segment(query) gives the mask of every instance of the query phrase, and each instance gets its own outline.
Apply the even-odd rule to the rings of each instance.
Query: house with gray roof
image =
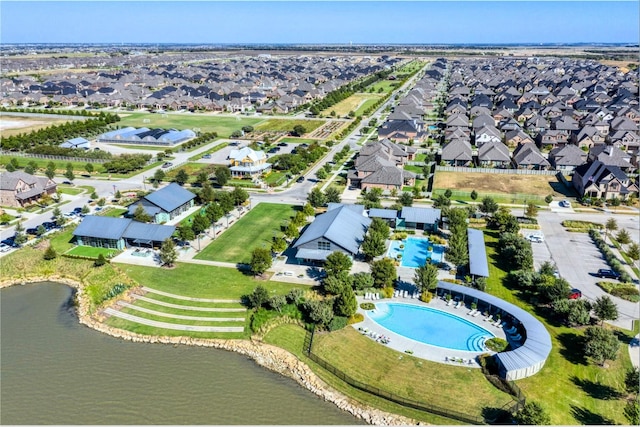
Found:
[[[83,219],[73,232],[76,244],[82,246],[87,246],[100,247],[123,250],[128,247],[159,247],[165,239],[170,238],[177,227],[155,224],[147,224],[135,221],[129,218],[117,218],[102,216],[97,216],[89,215]]]
[[[513,151],[512,160],[513,166],[518,169],[523,169],[544,170],[549,169],[550,165],[547,159],[544,157],[535,144],[529,143],[525,143],[520,145]]]
[[[316,217],[312,223],[308,226],[292,247],[297,250],[295,257],[306,262],[325,261],[328,255],[336,251],[342,252],[351,257],[357,256],[366,233],[371,222],[370,218],[356,212],[347,205],[342,205],[334,208]]]
[[[77,138],[70,139],[65,141],[59,145],[59,147],[64,148],[84,149],[87,150],[91,148],[90,142],[86,139],[81,137],[77,137]]]
[[[575,168],[585,163],[587,159],[587,153],[573,144],[569,144],[564,146],[554,148],[549,152],[548,157],[549,162],[555,170],[559,170],[566,174],[572,174]]]
[[[618,166],[606,165],[598,160],[583,164],[576,168],[572,178],[573,185],[581,197],[587,197],[608,199],[617,198],[625,200],[632,194],[638,195],[638,187]]]
[[[52,195],[56,194],[57,188],[57,184],[52,180],[46,177],[40,177],[28,174],[21,171],[15,171],[13,172],[5,172],[0,175],[0,205],[11,207],[22,207],[35,202],[45,195]]]
[[[454,139],[447,143],[442,149],[441,160],[446,163],[452,166],[468,166],[473,161],[471,144],[465,139]]]
[[[194,204],[195,194],[185,189],[176,183],[170,183],[169,185],[159,190],[153,192],[143,197],[139,200],[129,205],[126,216],[131,217],[133,216],[138,206],[142,206],[146,214],[152,217],[154,223],[164,223],[176,217],[190,209]]]
[[[619,148],[613,145],[598,145],[591,148],[588,155],[588,161],[593,161],[597,160],[608,166],[617,166],[623,171],[628,172],[632,171],[636,168],[630,163],[632,156],[626,153]]]
[[[479,167],[498,168],[508,168],[511,161],[510,153],[508,147],[500,141],[491,141],[479,146],[478,151],[477,159]]]

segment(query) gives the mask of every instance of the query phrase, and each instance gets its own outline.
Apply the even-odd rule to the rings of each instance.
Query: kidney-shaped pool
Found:
[[[377,302],[375,310],[367,312],[368,316],[375,322],[387,329],[404,337],[430,345],[457,350],[478,352],[487,350],[484,345],[485,340],[495,336],[491,332],[461,317],[428,307],[409,304]]]

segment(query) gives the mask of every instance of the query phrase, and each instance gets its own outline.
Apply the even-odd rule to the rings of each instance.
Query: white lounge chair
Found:
[[[375,294],[375,299],[378,300],[380,299],[380,294],[378,293]]]
[[[476,317],[480,315],[481,313],[481,312],[477,310],[473,315],[473,317]]]
[[[475,309],[470,310],[467,314],[468,315],[469,315],[473,316],[477,310]]]
[[[454,300],[450,299],[448,300],[446,305],[449,306],[451,306],[453,302],[453,301]]]
[[[493,315],[490,315],[486,317],[482,320],[486,321],[493,322],[496,320],[493,319]]]
[[[492,325],[495,327],[501,328],[502,326],[501,320],[499,319],[497,319]]]

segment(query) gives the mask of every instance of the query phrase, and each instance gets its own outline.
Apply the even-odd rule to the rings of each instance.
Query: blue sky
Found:
[[[136,1],[13,1],[1,0],[0,5],[0,35],[2,43],[315,43],[575,43],[582,42],[619,43],[638,43],[640,15],[638,1],[533,1],[467,1],[341,1],[233,1]]]

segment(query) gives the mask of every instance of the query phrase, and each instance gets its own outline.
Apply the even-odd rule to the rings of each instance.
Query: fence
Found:
[[[427,402],[420,402],[405,398],[354,379],[313,353],[312,351],[314,331],[307,331],[304,343],[304,350],[308,357],[323,368],[351,386],[366,392],[404,406],[452,419],[460,421],[466,424],[476,424],[474,425],[486,424],[482,417],[472,415],[426,403]]]
[[[547,205],[543,196],[518,193],[487,193],[478,191],[478,197],[477,201],[481,201],[485,197],[490,197],[499,203],[523,204],[526,202],[533,202]],[[451,198],[459,198],[463,200],[470,200],[470,191],[455,190],[451,190]],[[434,197],[443,194],[448,190],[443,189],[436,189],[432,191]]]
[[[101,159],[91,158],[71,157],[67,156],[47,155],[42,154],[22,153],[17,153],[4,151],[0,151],[0,155],[14,156],[18,157],[29,158],[37,158],[51,160],[59,160],[69,162],[101,163],[107,162],[114,159]]]
[[[552,170],[540,170],[518,169],[508,169],[486,168],[452,167],[454,166],[436,166],[436,171],[462,172],[481,173],[506,174],[519,175],[556,175],[558,171]]]

